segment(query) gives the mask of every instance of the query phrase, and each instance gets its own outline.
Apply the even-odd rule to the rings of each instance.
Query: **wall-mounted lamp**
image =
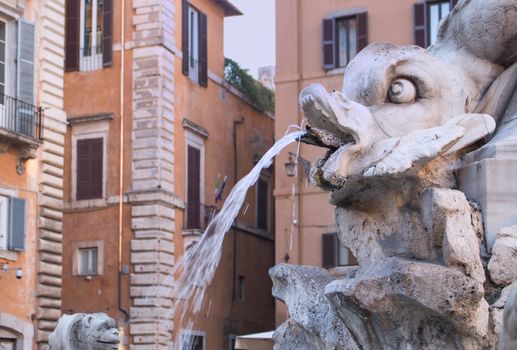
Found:
[[[1,267],[1,271],[2,273],[6,273],[11,270],[15,270],[16,271],[15,274],[17,279],[21,279],[23,276],[23,272],[21,268],[14,268],[16,267],[10,268],[8,263],[4,263]],[[3,275],[0,275],[0,279],[2,276]]]
[[[288,152],[289,158],[288,156],[288,161],[284,164],[286,171],[286,173],[288,177],[292,177],[296,175],[296,159],[298,163],[302,165],[303,168],[306,175],[309,176],[310,173],[311,163],[307,160],[299,156],[296,158],[296,154],[291,152]]]
[[[287,176],[290,177],[291,177],[295,176],[296,172],[296,164],[294,160],[291,152],[289,152],[288,161],[284,164]]]

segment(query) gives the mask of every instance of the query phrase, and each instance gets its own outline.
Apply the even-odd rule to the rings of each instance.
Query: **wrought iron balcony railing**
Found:
[[[208,205],[201,203],[191,203],[185,202],[185,215],[183,227],[184,230],[205,230],[207,225],[213,217],[217,212],[217,207],[212,205]]]
[[[41,108],[6,95],[0,94],[0,128],[12,133],[28,137],[39,140],[43,139],[42,131],[43,129],[43,109]]]
[[[0,94],[0,129],[4,129],[12,133],[30,137],[38,140],[42,140],[43,136],[42,132],[43,128],[43,108],[35,106],[31,104],[6,95]]]
[[[88,46],[82,47],[80,51],[81,55],[80,64],[80,71],[92,71],[104,68],[103,67],[103,49],[101,45],[97,46]]]

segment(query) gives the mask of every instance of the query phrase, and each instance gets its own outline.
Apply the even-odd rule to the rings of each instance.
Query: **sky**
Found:
[[[224,49],[225,57],[230,58],[239,63],[241,67],[248,69],[253,76],[257,77],[259,67],[273,65],[275,64],[275,0],[231,0],[231,2],[239,8],[244,15],[242,16],[228,17],[225,20],[225,45]]]

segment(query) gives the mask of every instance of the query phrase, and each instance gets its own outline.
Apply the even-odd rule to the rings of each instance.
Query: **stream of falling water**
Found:
[[[248,189],[256,183],[259,177],[261,170],[269,167],[273,159],[280,151],[303,135],[304,131],[297,131],[285,135],[272,146],[248,174],[239,181],[233,188],[224,203],[220,212],[211,220],[199,241],[191,248],[185,254],[176,264],[172,273],[161,280],[160,286],[156,286],[154,293],[147,298],[148,303],[160,307],[169,305],[172,297],[172,307],[165,318],[175,322],[175,327],[188,330],[194,326],[194,317],[202,310],[205,300],[205,293],[215,273],[220,260],[223,240],[225,235],[233,224],[246,197]],[[181,344],[181,337],[178,331],[173,349],[184,349]],[[161,316],[157,314],[157,318]]]

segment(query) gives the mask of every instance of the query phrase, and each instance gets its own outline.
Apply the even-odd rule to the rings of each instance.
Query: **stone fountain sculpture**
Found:
[[[107,315],[103,313],[86,314],[81,313],[70,315],[63,315],[58,321],[56,328],[49,336],[49,350],[114,350],[118,349],[119,339],[119,333],[116,327],[115,321]]]
[[[350,249],[358,260],[359,266],[338,277],[321,268],[280,264],[269,271],[274,283],[273,295],[287,305],[290,317],[275,333],[275,349],[455,349],[517,349],[517,226],[501,227],[496,239],[487,239],[483,223],[490,219],[474,201],[469,201],[460,189],[463,185],[458,173],[472,155],[502,145],[517,145],[517,0],[461,0],[441,25],[436,44],[426,50],[419,47],[376,43],[365,48],[347,65],[343,90],[329,93],[320,85],[310,85],[300,94],[300,104],[308,121],[308,136],[302,141],[329,149],[327,155],[315,163],[311,171],[312,182],[330,192],[341,243]],[[501,207],[513,213],[513,223],[517,224],[517,210]],[[512,154],[517,158],[517,146]]]

